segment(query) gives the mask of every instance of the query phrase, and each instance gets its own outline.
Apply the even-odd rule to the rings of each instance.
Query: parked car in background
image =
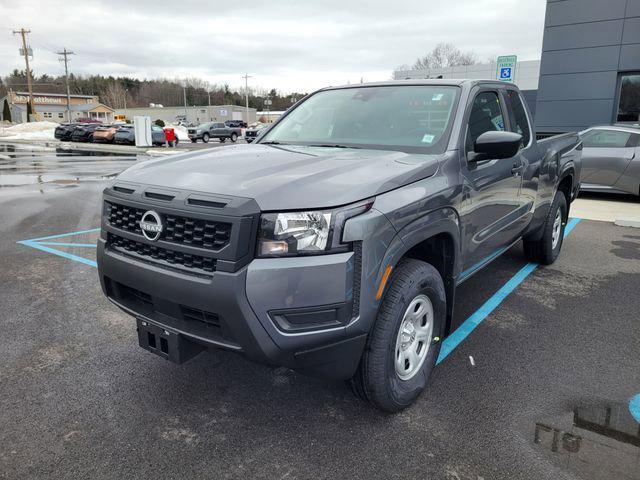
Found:
[[[71,135],[71,142],[92,142],[95,130],[101,126],[101,124],[95,123],[85,123],[76,125]]]
[[[640,195],[640,128],[636,126],[610,125],[612,126],[594,126],[579,133],[583,143],[583,165],[581,190],[630,194],[635,195]]]
[[[247,123],[242,120],[228,120],[224,122],[225,126],[229,127],[242,128],[247,128]]]
[[[114,136],[114,143],[118,144],[135,145],[135,131],[133,125],[122,125],[116,132]],[[159,146],[166,144],[166,138],[164,130],[160,127],[156,125],[151,125],[152,145]]]
[[[268,124],[258,122],[250,125],[245,131],[245,139],[247,143],[252,143],[256,138],[261,130],[268,126]]]
[[[54,134],[55,138],[62,141],[67,141],[71,140],[71,136],[76,127],[79,123],[66,123],[58,125],[55,129]]]
[[[114,137],[119,127],[120,126],[114,125],[104,125],[99,127],[94,131],[92,139],[93,143],[113,143]]]
[[[94,118],[86,117],[80,117],[82,118],[78,118],[73,122],[78,123],[92,123],[101,124],[102,122]]]
[[[236,142],[241,135],[241,129],[236,127],[229,127],[221,122],[209,122],[200,124],[196,127],[192,127],[188,128],[188,135],[192,142],[196,142],[201,139],[205,144],[212,138],[218,138],[222,144],[228,137],[232,142]]]

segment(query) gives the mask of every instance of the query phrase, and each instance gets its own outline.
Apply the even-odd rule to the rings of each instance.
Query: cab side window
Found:
[[[467,151],[473,151],[475,142],[480,135],[488,131],[505,131],[505,126],[504,119],[498,93],[494,91],[485,91],[478,94],[475,98],[471,109],[467,131],[466,144]]]
[[[511,131],[522,135],[522,139],[521,148],[525,147],[529,144],[531,137],[529,121],[528,121],[525,108],[522,102],[521,96],[516,91],[508,90],[506,94],[511,121]]]

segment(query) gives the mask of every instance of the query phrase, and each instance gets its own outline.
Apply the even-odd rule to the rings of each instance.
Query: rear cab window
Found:
[[[505,94],[507,107],[510,119],[510,131],[517,133],[523,136],[521,146],[521,148],[528,146],[531,140],[531,129],[524,105],[520,94],[514,90],[508,90]]]

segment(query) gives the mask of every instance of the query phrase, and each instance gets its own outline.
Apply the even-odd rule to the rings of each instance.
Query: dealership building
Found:
[[[189,124],[194,124],[212,121],[223,122],[229,120],[243,120],[249,124],[255,122],[257,117],[255,108],[249,108],[248,110],[243,106],[234,105],[171,107],[167,107],[152,104],[148,107],[120,109],[115,110],[116,116],[124,115],[125,119],[132,121],[135,116],[149,116],[152,121],[159,119],[166,123],[183,122]]]
[[[514,82],[521,88],[534,116],[537,132],[544,135],[570,131],[578,131],[593,125],[617,123],[640,123],[640,0],[547,0],[541,59],[516,63]],[[495,62],[477,65],[444,69],[396,71],[393,78],[497,78],[497,70]],[[508,50],[505,54],[518,54]]]
[[[71,114],[71,121],[75,121],[81,118],[91,118],[106,123],[114,122],[113,109],[99,102],[98,96],[92,95],[70,95],[70,103],[67,109],[67,94],[33,93],[35,112],[38,120],[49,121],[61,123],[70,121],[67,114],[69,109]],[[0,98],[0,117],[3,116],[3,106],[6,100],[9,106],[12,121],[16,123],[22,123],[27,121],[27,105],[30,95],[26,92],[17,92],[9,91],[5,97]]]

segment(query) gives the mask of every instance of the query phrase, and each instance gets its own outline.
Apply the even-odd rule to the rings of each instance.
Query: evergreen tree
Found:
[[[7,99],[4,100],[3,111],[3,120],[6,121],[11,122],[11,113]]]

